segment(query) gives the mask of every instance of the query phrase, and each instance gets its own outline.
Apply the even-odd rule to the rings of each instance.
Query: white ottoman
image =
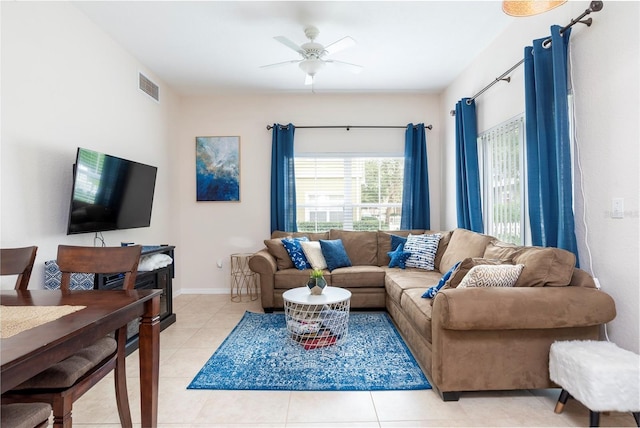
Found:
[[[607,411],[632,412],[638,426],[640,426],[640,355],[620,348],[613,343],[602,341],[559,341],[551,344],[549,362],[550,379],[563,388],[555,409],[555,413],[561,413],[567,400],[571,396],[579,401],[590,410],[590,426],[599,426],[599,413]]]

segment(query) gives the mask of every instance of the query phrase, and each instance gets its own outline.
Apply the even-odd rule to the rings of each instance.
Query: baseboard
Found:
[[[177,292],[180,294],[174,294],[174,296],[181,294],[230,294],[229,288],[182,288]]]

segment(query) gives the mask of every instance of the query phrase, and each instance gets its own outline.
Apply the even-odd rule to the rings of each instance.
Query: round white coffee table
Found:
[[[337,344],[344,340],[347,334],[351,292],[343,288],[327,286],[321,295],[312,295],[308,287],[300,287],[286,291],[283,295],[286,324],[289,337],[295,342],[301,345],[306,349],[317,349]]]

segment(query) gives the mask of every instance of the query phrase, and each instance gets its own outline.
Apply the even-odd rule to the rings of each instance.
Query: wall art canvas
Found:
[[[197,191],[197,201],[240,201],[240,136],[223,136],[221,137],[196,137],[196,169]]]

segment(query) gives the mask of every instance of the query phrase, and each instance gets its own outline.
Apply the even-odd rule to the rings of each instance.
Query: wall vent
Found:
[[[159,102],[159,87],[148,78],[141,73],[139,73],[139,89],[140,89],[155,100]]]

